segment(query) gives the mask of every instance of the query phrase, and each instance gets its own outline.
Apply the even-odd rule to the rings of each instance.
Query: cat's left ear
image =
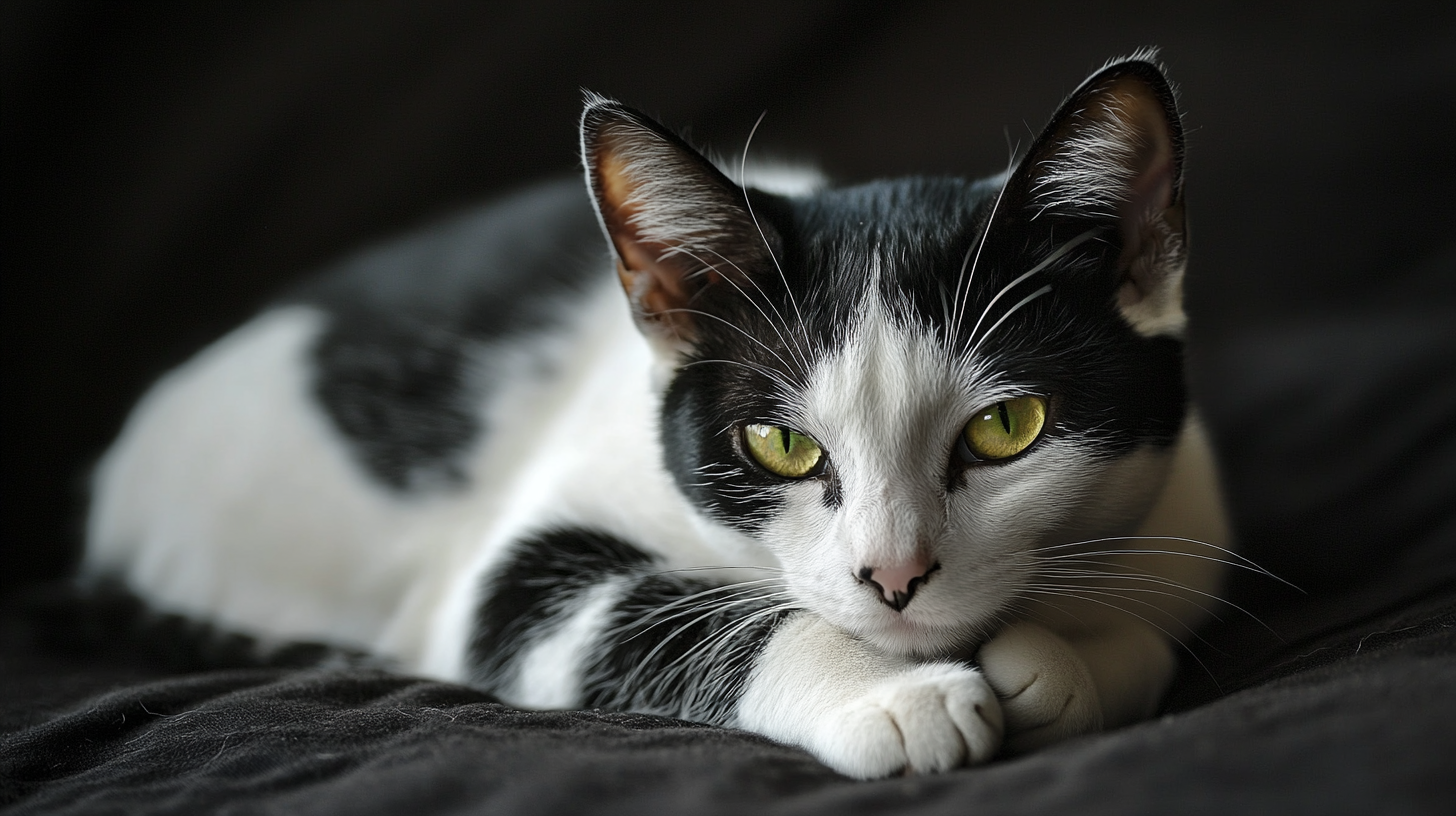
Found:
[[[773,264],[771,253],[780,240],[770,224],[756,222],[746,203],[744,190],[725,176],[708,159],[647,116],[604,97],[588,94],[581,124],[581,147],[587,180],[601,223],[616,253],[618,273],[640,329],[666,358],[678,357],[697,340],[703,305],[700,295],[725,281],[743,291],[749,288],[749,272]]]
[[[1087,79],[1065,102],[1028,153],[1011,182],[1020,188],[1021,206],[1027,208],[1032,221],[1065,217],[1082,221],[1103,221],[1116,229],[1121,239],[1117,306],[1129,323],[1143,335],[1182,334],[1186,321],[1182,305],[1182,284],[1188,248],[1183,196],[1183,133],[1173,90],[1150,53],[1111,63]]]

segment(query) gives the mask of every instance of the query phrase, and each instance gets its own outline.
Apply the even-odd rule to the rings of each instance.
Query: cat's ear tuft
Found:
[[[771,262],[769,244],[778,240],[768,223],[761,230],[746,207],[744,192],[695,149],[645,115],[612,100],[588,92],[581,124],[581,147],[586,178],[599,218],[616,255],[618,273],[641,329],[662,350],[679,354],[692,344],[698,335],[695,300],[706,289],[728,278],[741,282],[754,269]]]
[[[1051,213],[1114,221],[1121,236],[1117,306],[1133,327],[1145,335],[1181,333],[1186,322],[1182,306],[1182,286],[1187,240],[1182,187],[1183,135],[1174,93],[1149,51],[1108,65],[1085,81],[1062,106],[1021,165],[1027,184],[1026,202],[1038,218]]]

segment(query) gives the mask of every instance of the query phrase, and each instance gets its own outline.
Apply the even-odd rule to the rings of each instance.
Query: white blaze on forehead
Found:
[[[963,372],[931,332],[895,319],[873,286],[857,312],[846,343],[815,366],[796,418],[803,431],[817,439],[833,460],[841,484],[848,533],[856,550],[871,549],[889,558],[907,555],[918,539],[935,538],[944,522],[941,496],[945,464],[959,429],[975,406],[969,404]],[[864,551],[858,554],[871,557],[877,553]]]

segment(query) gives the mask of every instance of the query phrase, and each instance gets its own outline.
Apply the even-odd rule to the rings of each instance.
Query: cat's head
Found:
[[[1169,447],[1184,421],[1181,284],[1185,256],[1181,129],[1172,93],[1156,64],[1138,57],[1108,65],[1075,91],[1013,169],[993,179],[908,178],[786,196],[740,187],[702,155],[648,117],[602,97],[589,97],[581,128],[586,175],[639,326],[666,368],[660,428],[668,467],[683,493],[707,515],[756,539],[779,558],[794,598],[831,621],[896,652],[931,653],[982,636],[1010,606],[1035,596],[1037,549],[1132,531],[1163,479]]]

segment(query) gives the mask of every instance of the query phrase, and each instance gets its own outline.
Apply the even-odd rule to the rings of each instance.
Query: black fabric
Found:
[[[1456,187],[1456,5],[1321,3],[1230,12],[1221,4],[1109,9],[1102,4],[768,3],[490,4],[393,2],[271,5],[20,2],[0,6],[4,296],[0,336],[6,386],[0,430],[0,579],[9,597],[0,621],[0,804],[16,812],[479,813],[507,812],[1450,813],[1456,799],[1456,319],[1456,255],[1450,194]],[[36,582],[63,577],[77,550],[83,476],[147,383],[313,269],[376,239],[530,180],[573,171],[580,87],[611,93],[734,155],[764,109],[753,152],[816,156],[835,177],[993,172],[1044,123],[1063,95],[1108,57],[1160,44],[1184,107],[1192,267],[1188,281],[1190,385],[1220,448],[1243,553],[1300,588],[1235,570],[1231,610],[1186,655],[1163,718],[1033,755],[938,777],[853,784],[798,752],[740,733],[627,714],[514,712],[460,687],[384,675],[370,669],[196,669],[186,630],[139,639],[106,622],[78,640],[75,616],[38,615],[22,602]]]
[[[1199,813],[1344,814],[1449,812],[1456,790],[1450,771],[1456,743],[1456,590],[1413,610],[1362,621],[1358,627],[1291,645],[1288,661],[1232,680],[1222,696],[1139,726],[1074,741],[1042,753],[940,776],[861,783],[840,778],[803,753],[745,733],[629,713],[515,711],[467,688],[370,671],[233,670],[122,682],[116,690],[77,700],[77,688],[6,687],[5,724],[18,727],[0,746],[0,792],[18,813],[558,813],[1045,813],[1126,814]],[[50,655],[48,671],[91,676],[94,669]],[[105,689],[118,678],[106,673],[91,678],[91,690]]]

